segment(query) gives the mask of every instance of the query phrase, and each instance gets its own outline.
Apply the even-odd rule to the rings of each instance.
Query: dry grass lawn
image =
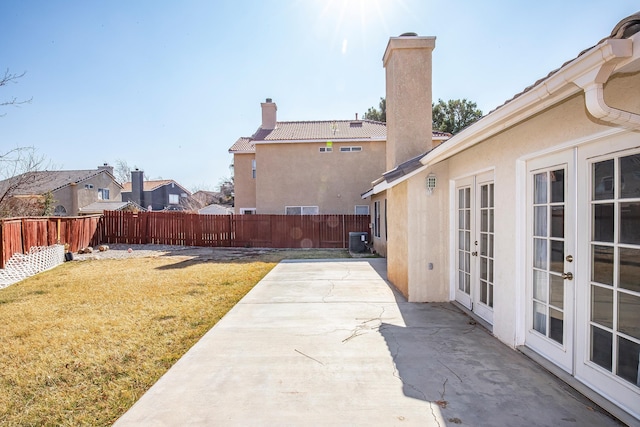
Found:
[[[279,252],[256,259],[222,263],[177,257],[137,258],[118,260],[99,260],[67,263],[0,291],[0,315],[3,325],[0,332],[0,425],[110,425],[131,406],[136,400],[242,297],[283,258],[306,257],[346,257],[346,251]]]

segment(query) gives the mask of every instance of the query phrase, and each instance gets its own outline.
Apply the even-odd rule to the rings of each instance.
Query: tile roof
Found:
[[[320,140],[343,141],[370,139],[375,140],[386,140],[386,123],[369,120],[336,120],[332,121],[313,121],[277,122],[276,129],[271,130],[259,128],[252,137],[240,137],[229,150],[230,153],[248,153],[255,152],[255,144],[263,142],[315,141]],[[452,135],[445,132],[433,131],[433,138],[448,138]]]
[[[255,143],[264,142],[314,141],[321,140],[343,141],[369,139],[384,140],[386,136],[386,123],[368,120],[335,120],[331,121],[293,121],[277,122],[276,129],[265,129],[259,128],[252,137],[240,137],[229,150],[229,152],[255,152]]]
[[[146,211],[146,209],[140,206],[132,201],[97,201],[81,208],[79,211],[86,214],[91,213],[101,213],[106,210],[111,211],[116,211],[121,210],[129,206],[134,206],[137,210],[142,211]]]
[[[13,194],[16,195],[42,194],[51,191],[53,192],[73,183],[78,184],[99,174],[104,172],[110,175],[108,171],[97,169],[91,170],[73,170],[51,171],[42,171],[28,172],[0,182],[0,188],[15,180],[19,179],[28,174],[30,183],[21,184],[19,189]]]
[[[182,186],[175,181],[170,179],[163,180],[147,180],[143,181],[143,191],[152,191],[158,188],[172,183],[178,186],[182,189],[189,194],[192,194]],[[131,181],[123,183],[123,188],[122,192],[132,192],[132,185]]]

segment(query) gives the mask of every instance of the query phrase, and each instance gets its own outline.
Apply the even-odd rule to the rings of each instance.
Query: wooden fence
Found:
[[[101,215],[96,215],[79,217],[36,217],[0,219],[0,268],[4,268],[6,262],[15,253],[27,254],[32,246],[49,246],[57,243],[69,245],[69,249],[74,252],[83,247],[99,244],[101,239]]]
[[[144,244],[148,243],[172,245],[220,247],[316,248],[349,248],[349,232],[369,232],[370,216],[364,215],[201,215],[177,212],[143,212],[137,213],[109,211],[104,214],[102,229],[102,241],[107,243]]]
[[[317,248],[349,248],[349,232],[369,232],[370,217],[365,215],[202,215],[177,212],[143,212],[137,213],[113,211],[105,211],[103,215],[76,217],[44,217],[0,219],[0,268],[4,268],[5,263],[14,253],[28,253],[32,246],[49,246],[57,243],[69,245],[69,250],[76,253],[79,248],[97,245],[101,243],[154,244],[217,247]]]

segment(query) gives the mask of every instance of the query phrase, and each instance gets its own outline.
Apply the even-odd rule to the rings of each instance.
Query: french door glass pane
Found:
[[[599,286],[592,285],[591,296],[591,321],[598,324],[609,328],[613,328],[613,291]]]
[[[593,245],[592,252],[592,281],[613,286],[613,247]]]
[[[619,248],[619,281],[618,286],[625,289],[637,292],[640,292],[640,249],[628,248]]]
[[[610,371],[612,370],[612,334],[609,332],[594,326],[591,326],[591,361]]]
[[[629,183],[640,181],[640,153],[620,158],[620,175],[619,184],[621,193],[620,198],[640,198],[640,185],[629,185]]]
[[[592,237],[594,241],[605,242],[614,242],[614,203],[606,203],[604,204],[597,204],[593,206],[593,233]]]
[[[565,185],[564,174],[564,169],[561,169],[550,172],[551,182],[551,203],[564,203],[564,189]]]
[[[555,341],[561,344],[563,343],[563,312],[561,311],[550,308],[549,313],[550,324],[549,327],[549,337]]]
[[[547,176],[546,172],[544,173],[534,174],[534,204],[544,203],[548,202],[547,201]]]
[[[623,243],[640,245],[640,203],[624,202],[626,203],[620,203],[620,242]]]
[[[534,302],[533,305],[533,326],[535,330],[544,335],[546,335],[547,331],[546,325],[547,321],[546,310],[546,306],[540,303]]]
[[[533,295],[534,299],[543,302],[547,303],[547,273],[542,271],[534,270],[533,275]]]
[[[551,244],[550,263],[550,271],[562,273],[564,269],[564,242],[552,240],[550,243]]]
[[[593,200],[605,200],[614,198],[614,160],[612,159],[593,164]]]
[[[549,300],[550,305],[554,306],[560,309],[564,309],[564,280],[562,277],[555,275],[550,275],[550,290],[549,294],[550,302]]]
[[[534,262],[533,264],[535,268],[546,269],[547,267],[547,239],[534,239]]]
[[[547,206],[535,206],[534,209],[534,236],[547,237]]]
[[[564,238],[564,206],[553,206],[551,209],[551,237],[560,238]]]
[[[487,304],[488,302],[488,286],[486,281],[482,280],[480,282],[480,301],[483,303]]]
[[[640,374],[639,370],[640,364],[640,344],[629,340],[621,336],[618,341],[618,359],[617,374],[622,378],[640,387]]]
[[[618,292],[618,331],[636,339],[640,340],[640,324],[638,321],[640,309],[640,297],[621,292]]]

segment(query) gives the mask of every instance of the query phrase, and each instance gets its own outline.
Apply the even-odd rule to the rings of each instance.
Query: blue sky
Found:
[[[278,120],[327,120],[350,119],[376,105],[385,93],[382,57],[389,37],[410,31],[437,38],[433,59],[434,100],[466,98],[473,101],[486,113],[609,34],[618,21],[638,11],[636,0],[540,0],[536,1],[414,0],[235,0],[224,1],[98,0],[1,0],[0,5],[0,72],[28,73],[16,84],[0,88],[0,102],[11,98],[32,99],[30,105],[0,109],[0,153],[18,146],[33,146],[59,169],[92,169],[105,162],[113,164],[119,159],[144,170],[150,178],[173,179],[189,189],[215,189],[221,178],[229,176],[232,159],[227,150],[239,136],[250,136],[261,123],[260,103],[270,96],[278,106]]]

